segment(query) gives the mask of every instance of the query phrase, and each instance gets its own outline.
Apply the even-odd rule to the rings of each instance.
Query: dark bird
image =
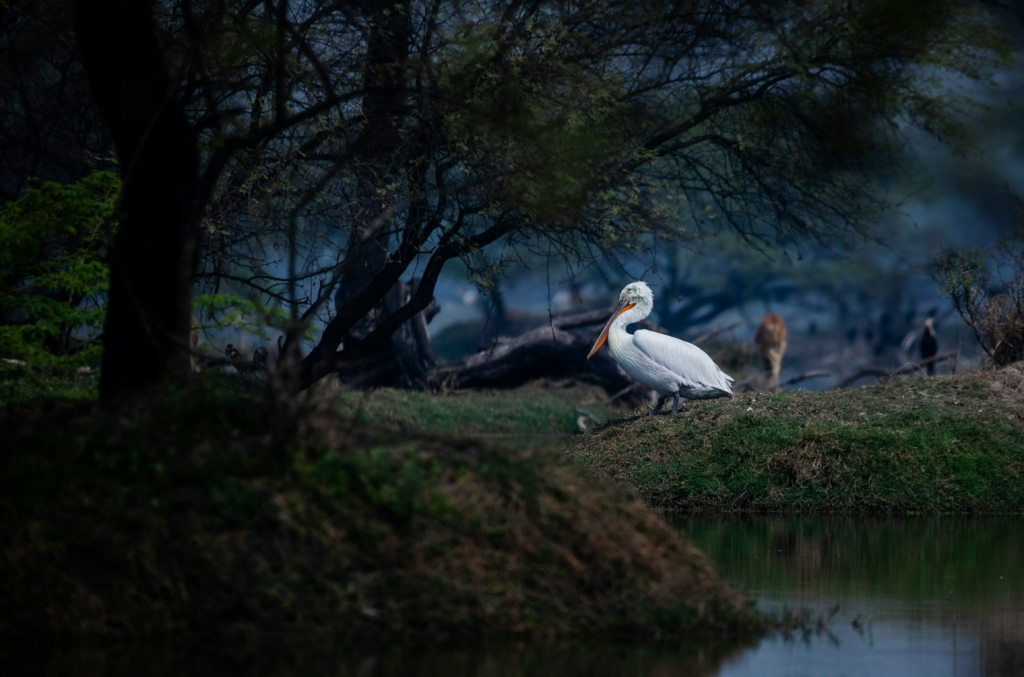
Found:
[[[261,368],[266,368],[268,357],[268,351],[266,348],[261,346],[254,350],[252,361],[254,366]]]
[[[236,361],[240,361],[242,358],[241,353],[231,344],[227,344],[225,351],[225,355],[227,359],[233,362]]]
[[[937,354],[938,348],[937,338],[934,329],[934,317],[928,317],[925,321],[922,328],[922,335],[920,341],[920,351],[922,360],[928,360],[932,358]],[[928,362],[926,365],[927,374],[934,375],[935,371],[935,362]]]

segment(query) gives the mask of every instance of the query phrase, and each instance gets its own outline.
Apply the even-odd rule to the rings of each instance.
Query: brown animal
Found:
[[[779,376],[781,372],[782,359],[787,346],[787,329],[784,321],[778,314],[770,313],[765,315],[755,335],[755,342],[759,348],[764,362],[765,371],[770,374],[772,387],[777,386]]]

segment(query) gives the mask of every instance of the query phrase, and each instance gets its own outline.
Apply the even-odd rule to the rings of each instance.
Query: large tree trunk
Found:
[[[196,223],[200,212],[194,202],[198,181],[197,143],[175,96],[175,85],[167,74],[154,31],[149,3],[129,0],[74,0],[75,24],[85,66],[103,119],[113,135],[124,180],[119,207],[119,225],[110,254],[111,280],[104,334],[105,346],[99,396],[106,400],[124,391],[159,382],[171,373],[187,374],[192,277],[195,263]]]
[[[360,225],[352,233],[366,232],[370,236],[364,241],[350,241],[349,264],[334,299],[336,308],[341,309],[361,294],[382,270],[389,254],[392,228],[390,211],[396,198],[394,189],[386,188],[401,180],[404,166],[397,156],[403,142],[400,128],[405,83],[405,63],[408,59],[411,26],[408,8],[399,4],[370,3],[359,8],[366,16],[369,29],[367,40],[367,65],[363,75],[366,94],[363,98],[362,108],[370,135],[359,154],[360,176],[353,217]]]
[[[366,359],[347,366],[337,374],[342,382],[357,387],[395,387],[421,390],[428,387],[436,362],[427,325],[440,309],[434,300],[429,307],[401,326],[390,338],[388,344]],[[409,302],[419,283],[418,278],[408,282],[398,282],[375,309],[349,332],[352,338],[361,339],[375,329],[378,323]]]
[[[367,93],[363,99],[363,111],[372,133],[359,155],[361,166],[356,218],[361,227],[355,231],[371,232],[371,236],[363,243],[352,243],[351,262],[334,299],[338,312],[357,298],[383,269],[391,248],[393,209],[397,197],[393,189],[381,192],[382,188],[405,182],[416,185],[418,178],[414,170],[406,165],[404,145],[409,145],[401,130],[406,82],[405,67],[409,56],[411,21],[408,9],[399,3],[371,3],[359,8],[366,15],[370,29],[367,41],[368,58],[363,80]],[[422,389],[427,386],[429,373],[437,365],[426,324],[439,311],[435,303],[399,328],[386,345],[369,357],[344,367],[338,374],[342,382],[359,387],[396,387]],[[374,309],[347,332],[345,342],[362,340],[385,319],[409,301],[420,281],[397,282]],[[414,209],[407,219],[416,218]]]

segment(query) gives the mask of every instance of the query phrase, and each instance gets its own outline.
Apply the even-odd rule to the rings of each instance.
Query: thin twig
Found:
[[[710,332],[700,336],[690,342],[694,345],[697,345],[718,335],[733,329],[743,324],[743,322],[738,321],[727,326]]]
[[[639,383],[633,383],[619,391],[605,400],[603,404],[607,405],[615,400],[631,391],[639,385]]]

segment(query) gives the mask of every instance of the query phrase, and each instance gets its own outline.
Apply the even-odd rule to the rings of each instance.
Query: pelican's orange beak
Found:
[[[622,300],[614,311],[604,327],[599,337],[593,346],[587,357],[588,360],[600,349],[607,339],[610,328],[615,319],[628,310],[634,307],[636,304]]]

